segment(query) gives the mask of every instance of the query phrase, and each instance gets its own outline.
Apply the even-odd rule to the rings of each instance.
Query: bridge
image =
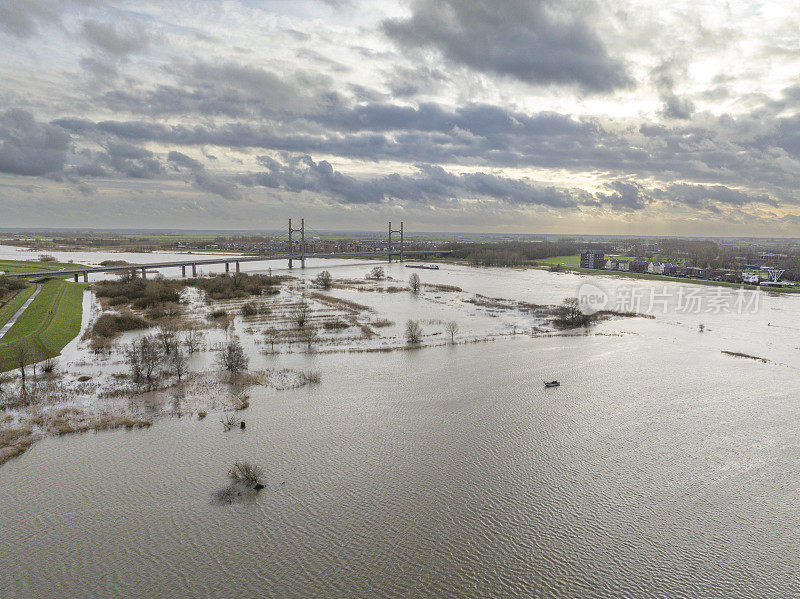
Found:
[[[226,273],[230,271],[231,264],[235,264],[235,272],[240,272],[240,263],[265,261],[287,260],[290,270],[293,266],[293,261],[301,261],[301,268],[305,268],[305,261],[310,258],[387,257],[390,263],[395,255],[402,263],[406,256],[416,256],[445,255],[451,252],[446,250],[405,250],[404,241],[403,222],[399,230],[393,230],[390,222],[388,251],[343,252],[327,253],[307,253],[305,241],[305,223],[302,219],[300,228],[293,229],[289,220],[289,253],[270,255],[246,256],[223,256],[212,258],[198,258],[180,261],[169,261],[144,264],[133,264],[93,267],[80,267],[55,270],[43,270],[7,273],[7,277],[24,278],[39,278],[73,276],[77,283],[82,276],[84,282],[88,282],[89,274],[140,271],[142,278],[146,278],[148,270],[171,268],[181,268],[182,276],[186,276],[187,268],[191,268],[192,277],[197,277],[197,266],[224,264]],[[302,233],[298,251],[293,251],[294,241],[292,235],[296,232]],[[392,235],[398,233],[400,237],[399,247],[394,246]]]

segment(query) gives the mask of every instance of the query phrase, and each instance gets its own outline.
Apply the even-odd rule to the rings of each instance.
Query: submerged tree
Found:
[[[146,383],[148,389],[152,389],[158,373],[158,367],[162,364],[163,355],[160,349],[160,342],[154,335],[145,335],[138,340],[133,342],[127,346],[124,351],[125,360],[130,370],[131,378],[135,384],[139,385]]]
[[[191,326],[184,332],[183,342],[189,354],[199,351],[205,335],[195,326]]]
[[[319,287],[325,289],[329,289],[332,284],[332,277],[329,271],[326,270],[321,272],[316,276],[314,280],[314,284]]]
[[[412,320],[408,320],[406,324],[405,334],[406,340],[409,345],[419,345],[421,342],[423,333],[420,324],[416,321]]]
[[[456,321],[450,321],[445,326],[445,330],[451,339],[451,343],[454,343],[454,338],[459,329],[458,325]]]
[[[274,327],[268,327],[264,332],[265,341],[270,344],[271,351],[274,351],[274,344],[278,339],[280,335],[280,331]]]
[[[421,287],[421,282],[419,277],[417,273],[412,273],[409,279],[409,285],[411,289],[414,293],[418,293]]]
[[[237,337],[232,337],[229,341],[218,348],[218,352],[217,361],[220,366],[232,374],[237,374],[248,369],[249,361],[242,345]]]
[[[591,321],[591,316],[585,313],[581,310],[578,298],[566,298],[563,302],[559,309],[561,315],[559,319],[559,323],[567,327],[588,326]]]
[[[375,280],[383,280],[385,277],[385,272],[383,267],[375,266],[365,278]]]
[[[309,306],[304,297],[295,307],[292,313],[292,319],[298,329],[303,329],[307,323],[309,319],[310,310]]]
[[[186,374],[187,366],[188,361],[186,355],[179,344],[175,344],[170,353],[168,359],[170,365],[173,373],[179,382],[182,381],[183,376]]]

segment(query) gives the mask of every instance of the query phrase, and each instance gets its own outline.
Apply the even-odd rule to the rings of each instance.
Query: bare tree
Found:
[[[139,341],[135,341],[125,348],[125,357],[131,373],[132,380],[138,385],[146,382],[148,389],[152,389],[157,376],[158,370],[163,358],[160,348],[160,342],[154,335],[147,335],[142,337]]]
[[[303,329],[307,323],[309,319],[310,310],[309,306],[304,297],[296,306],[292,313],[292,320],[298,328]]]
[[[196,326],[192,326],[186,330],[183,341],[188,353],[191,354],[199,351],[204,338],[203,334]]]
[[[584,326],[588,326],[591,321],[591,316],[583,313],[580,307],[578,298],[566,298],[560,307],[561,316],[558,321],[563,325],[571,327]]]
[[[171,366],[173,374],[174,374],[179,382],[182,381],[183,376],[186,374],[188,360],[186,355],[179,344],[174,345],[170,354],[169,355],[169,362]]]
[[[319,287],[325,289],[329,289],[332,284],[332,277],[329,271],[326,270],[321,272],[316,276],[314,280],[314,284]]]
[[[19,369],[21,378],[21,391],[24,396],[26,392],[26,367],[29,362],[30,355],[27,346],[20,341],[14,351],[14,362],[17,368]]]
[[[237,374],[248,369],[249,362],[244,349],[241,343],[237,337],[232,337],[229,341],[218,348],[218,354],[217,361],[220,366],[232,374]]]
[[[274,351],[274,344],[278,339],[280,335],[280,331],[273,327],[268,327],[264,332],[265,341],[271,345],[271,351]]]
[[[176,331],[173,327],[162,325],[157,332],[157,337],[161,344],[163,353],[167,356],[169,356],[174,346],[177,346],[176,337]]]
[[[369,273],[366,278],[376,280],[383,280],[385,277],[385,272],[383,267],[376,266]]]
[[[450,321],[445,326],[445,330],[451,338],[451,343],[454,343],[454,338],[457,333],[459,329],[458,325],[456,321]]]
[[[419,277],[417,273],[412,273],[409,279],[409,285],[411,289],[414,293],[418,293],[421,287],[421,282]]]
[[[311,350],[314,343],[318,341],[319,337],[318,333],[316,328],[312,327],[308,327],[303,330],[302,336],[303,340],[307,345],[309,351]]]
[[[423,333],[420,324],[416,321],[412,320],[408,320],[406,324],[405,336],[408,344],[411,345],[419,345],[421,342]]]

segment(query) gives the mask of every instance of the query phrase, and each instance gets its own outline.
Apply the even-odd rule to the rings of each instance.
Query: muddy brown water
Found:
[[[269,358],[272,366],[320,370],[322,384],[286,391],[264,391],[251,397],[246,429],[224,432],[218,417],[160,419],[147,430],[120,430],[45,439],[0,468],[0,597],[11,597],[596,597],[800,597],[800,377],[798,373],[800,297],[766,297],[754,314],[688,314],[672,311],[655,319],[624,319],[602,323],[589,335],[535,338],[520,335],[493,342],[390,353],[285,354]],[[443,266],[441,272],[424,272],[426,281],[460,286],[476,294],[555,304],[589,280],[610,291],[630,281],[543,272]],[[210,497],[226,483],[225,472],[239,458],[264,466],[267,486],[253,501],[217,506]],[[399,322],[420,308],[412,298],[342,291],[341,297],[379,303],[389,318]],[[722,354],[723,350],[764,357],[768,363]],[[344,275],[367,271],[365,266],[341,266]],[[408,277],[401,265],[387,269],[398,279]],[[545,390],[543,380],[560,379],[562,387]],[[461,310],[445,302],[438,310]]]

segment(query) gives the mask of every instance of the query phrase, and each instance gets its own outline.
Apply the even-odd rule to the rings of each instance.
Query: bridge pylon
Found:
[[[304,233],[304,217],[301,221],[301,226],[298,228],[292,228],[292,219],[289,219],[289,255],[293,256],[293,233],[299,232],[301,235],[300,245],[301,257],[301,268],[305,268],[305,257],[306,249]],[[289,269],[293,269],[293,261],[291,257],[288,260]]]
[[[399,261],[403,262],[404,258],[404,254],[403,250],[404,246],[404,224],[401,220],[400,228],[393,231],[391,221],[389,221],[388,233],[389,233],[388,249],[389,253],[388,258],[389,263],[391,263],[393,254],[395,256],[393,244],[393,234],[399,234],[400,238],[400,245],[399,252],[395,255],[399,255]]]

